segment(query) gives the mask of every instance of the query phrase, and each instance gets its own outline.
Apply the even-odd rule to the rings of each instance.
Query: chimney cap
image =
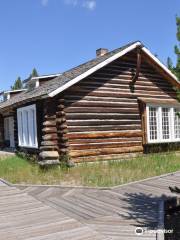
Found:
[[[106,48],[100,48],[96,50],[96,56],[99,57],[105,55],[107,52],[108,54],[108,49]]]

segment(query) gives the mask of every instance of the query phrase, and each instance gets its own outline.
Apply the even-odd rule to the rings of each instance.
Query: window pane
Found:
[[[178,114],[179,111],[176,109],[174,109],[174,129],[175,137],[176,139],[180,138],[180,116]]]
[[[20,146],[29,147],[37,147],[37,141],[36,139],[37,137],[36,113],[36,110],[35,105],[30,105],[32,106],[29,106],[18,109],[18,132],[19,144]]]
[[[30,144],[31,146],[36,145],[35,136],[35,116],[34,109],[30,109],[29,114],[29,132]]]
[[[23,114],[24,113],[20,112],[20,118],[21,132],[21,144],[24,144],[24,140],[23,127]]]
[[[18,118],[18,135],[19,145],[22,145],[23,143],[23,136],[22,121],[22,112],[20,111],[19,110],[17,114]]]
[[[32,122],[32,136],[34,146],[36,143],[36,125],[35,118],[36,120],[35,116],[35,112],[33,108],[32,110],[32,117],[33,121]]]
[[[29,124],[28,119],[29,115],[28,111],[25,111],[25,120],[26,134],[26,144],[29,145]]]
[[[28,123],[27,118],[28,120],[28,115],[27,111],[24,110],[23,113],[23,126],[22,124],[23,128],[23,133],[25,147],[26,146],[30,145],[29,144],[28,129]]]
[[[162,138],[165,139],[170,139],[170,109],[168,108],[162,108]]]
[[[157,108],[153,107],[149,107],[149,126],[150,140],[157,140]]]

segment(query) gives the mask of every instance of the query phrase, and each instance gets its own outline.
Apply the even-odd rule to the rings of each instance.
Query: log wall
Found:
[[[62,98],[58,99],[57,104],[56,121],[57,130],[58,138],[59,153],[61,160],[66,156],[69,154],[69,146],[67,134],[68,132],[67,128],[66,115],[65,110],[64,112],[65,106],[65,102],[64,98],[60,97]]]
[[[4,120],[3,115],[0,114],[0,148],[3,147],[4,147]]]
[[[66,113],[67,126],[68,130],[67,134],[69,141],[70,149],[69,147],[70,155],[75,162],[93,160],[99,158],[106,158],[109,156],[118,156],[123,153],[129,153],[142,152],[144,139],[143,134],[141,111],[138,101],[139,97],[163,99],[169,99],[176,98],[176,94],[171,85],[161,74],[146,62],[145,56],[142,55],[142,62],[139,77],[133,87],[132,84],[132,79],[136,71],[136,54],[132,52],[121,59],[117,60],[78,83],[64,92],[64,110]]]
[[[43,166],[57,164],[59,163],[59,155],[58,136],[56,122],[57,116],[56,118],[57,102],[53,99],[47,99],[49,100],[45,100],[42,107],[43,111],[42,122],[42,133],[41,131],[42,136],[42,140],[40,144],[39,164],[39,165]]]

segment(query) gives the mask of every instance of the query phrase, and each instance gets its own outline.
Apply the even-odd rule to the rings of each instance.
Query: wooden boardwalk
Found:
[[[156,234],[144,233],[141,237],[135,234],[136,227],[142,227],[145,229],[153,229],[158,228],[162,221],[161,206],[164,199],[174,195],[168,190],[168,186],[176,186],[180,185],[180,172],[150,179],[105,190],[86,188],[74,188],[42,186],[21,186],[11,187],[1,183],[0,186],[0,240],[7,240],[59,240],[63,239],[70,240],[111,240],[137,240],[141,239],[148,240],[153,240],[157,239]]]

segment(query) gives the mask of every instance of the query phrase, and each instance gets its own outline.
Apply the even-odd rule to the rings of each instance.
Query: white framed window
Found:
[[[148,143],[152,143],[171,142],[175,142],[180,141],[180,118],[178,115],[179,111],[180,113],[180,108],[178,108],[170,106],[147,105],[146,110],[147,108],[147,135]]]
[[[151,140],[157,140],[158,138],[158,128],[157,130],[158,124],[158,111],[156,110],[159,110],[155,107],[150,107],[149,110],[149,136]]]
[[[174,109],[174,131],[175,137],[176,139],[180,139],[180,116],[178,114],[180,111],[178,109]]]
[[[169,140],[170,138],[170,108],[167,108],[163,107],[162,110],[162,139],[165,140]]]
[[[24,147],[37,148],[38,146],[37,135],[37,131],[36,112],[36,104],[25,107],[24,107],[17,109],[18,130],[18,138],[19,146]]]

